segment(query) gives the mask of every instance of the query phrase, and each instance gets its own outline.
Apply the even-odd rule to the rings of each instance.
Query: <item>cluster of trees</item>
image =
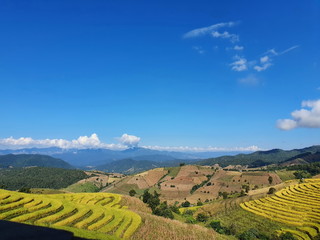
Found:
[[[4,169],[0,169],[0,186],[5,189],[11,190],[15,190],[33,188],[50,188],[57,189],[64,188],[79,181],[88,177],[85,171],[68,169],[56,168],[32,167],[29,168],[22,168]]]
[[[258,231],[257,229],[253,228],[247,230],[239,234],[237,234],[237,227],[234,223],[229,226],[230,227],[222,226],[220,221],[218,220],[212,220],[208,225],[208,227],[210,227],[220,234],[231,235],[235,235],[240,240],[254,240],[258,239],[267,240],[296,240],[292,234],[293,233],[287,232],[283,233],[278,236],[279,235],[273,235],[270,237]]]
[[[156,215],[161,216],[167,218],[173,219],[174,217],[173,212],[178,213],[179,213],[179,209],[176,205],[170,206],[168,205],[166,201],[162,202],[159,200],[160,194],[155,191],[154,192],[153,194],[149,193],[149,192],[147,189],[142,196],[142,201],[147,204],[152,209],[152,213]]]
[[[296,240],[292,233],[288,232],[283,233],[279,235],[280,236],[273,234],[270,239],[270,237],[258,231],[257,229],[252,228],[246,231],[245,231],[238,236],[239,240],[253,240],[257,239],[268,240]]]
[[[211,175],[207,175],[206,178],[207,176],[207,180],[204,181],[199,184],[193,186],[191,190],[190,191],[191,195],[192,194],[198,189],[201,187],[202,187],[207,184],[208,184],[208,183],[213,175],[213,174]]]
[[[307,178],[315,175],[320,174],[320,162],[316,162],[316,163],[307,164],[291,166],[286,169],[291,170],[297,170],[294,174],[297,179]]]

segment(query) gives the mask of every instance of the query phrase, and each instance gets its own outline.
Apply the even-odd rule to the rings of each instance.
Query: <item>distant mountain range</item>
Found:
[[[306,156],[310,155],[309,158],[314,154],[320,151],[320,145],[318,145],[300,149],[287,150],[275,149],[267,151],[259,151],[248,154],[240,154],[233,156],[223,156],[215,158],[211,158],[203,160],[198,161],[197,164],[202,165],[209,165],[218,164],[223,167],[230,165],[247,165],[251,167],[257,167],[284,162],[290,160],[297,158],[302,155],[306,157]]]
[[[139,172],[159,167],[168,167],[177,166],[181,163],[203,165],[211,165],[218,164],[223,167],[230,165],[247,165],[250,167],[259,167],[274,164],[279,164],[283,166],[298,164],[302,164],[320,161],[320,145],[299,149],[287,150],[276,149],[265,151],[259,151],[251,153],[223,156],[204,159],[200,159],[196,153],[171,152],[165,151],[159,151],[142,148],[133,148],[122,151],[118,151],[103,149],[71,149],[67,150],[58,148],[10,150],[0,150],[0,154],[11,154],[0,156],[0,168],[11,166],[16,167],[38,166],[45,167],[72,168],[72,166],[84,169],[95,169],[110,172],[118,172],[128,174]],[[51,156],[44,156],[46,154]]]
[[[183,162],[186,163],[182,160],[176,160],[160,162],[153,161],[147,160],[121,159],[123,160],[119,160],[115,161],[102,165],[96,167],[97,170],[100,170],[106,172],[114,172],[126,174],[132,174],[134,173],[146,171],[154,168],[179,166],[179,164]]]
[[[145,161],[164,162],[176,160],[182,160],[186,161],[191,160],[197,160],[206,158],[211,157],[221,156],[227,154],[233,155],[238,153],[236,152],[183,152],[163,151],[153,150],[145,148],[141,148],[137,147],[121,151],[112,150],[106,149],[65,149],[53,147],[51,148],[33,148],[14,150],[0,150],[0,154],[40,154],[47,155],[64,160],[65,161],[74,166],[81,167],[94,167],[110,163],[117,160],[126,159],[131,159],[137,161],[141,160]]]

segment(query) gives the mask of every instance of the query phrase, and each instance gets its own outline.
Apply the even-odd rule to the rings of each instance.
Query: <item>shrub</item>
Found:
[[[135,197],[136,191],[133,189],[132,189],[129,191],[129,195],[133,197],[134,195]]]
[[[198,201],[197,204],[197,206],[203,206],[203,203],[200,201]]]
[[[182,203],[181,206],[184,207],[190,207],[190,202],[188,201],[186,201]]]
[[[208,220],[209,216],[203,213],[199,213],[197,216],[197,221],[202,222],[206,222]]]
[[[280,236],[281,240],[296,240],[296,239],[293,235],[292,233],[288,232],[285,233],[281,235]]]
[[[196,220],[191,216],[189,216],[187,217],[185,222],[187,223],[194,224],[196,223]]]
[[[188,215],[192,216],[194,212],[195,211],[190,210],[186,210],[184,213],[184,215]]]
[[[269,184],[272,184],[273,180],[272,176],[269,176],[268,179]]]
[[[267,194],[272,194],[276,192],[276,189],[272,187],[270,188],[269,189],[269,190]]]

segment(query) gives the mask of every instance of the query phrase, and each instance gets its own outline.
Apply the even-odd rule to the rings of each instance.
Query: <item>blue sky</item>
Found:
[[[243,1],[229,0],[220,2],[214,1],[92,1],[85,0],[69,1],[5,1],[0,2],[0,75],[1,89],[0,148],[15,145],[31,146],[29,141],[46,139],[79,140],[78,136],[89,136],[81,139],[95,142],[121,144],[127,143],[121,137],[126,137],[142,146],[179,146],[230,149],[254,146],[262,149],[279,148],[298,148],[320,143],[320,5],[319,1]]]

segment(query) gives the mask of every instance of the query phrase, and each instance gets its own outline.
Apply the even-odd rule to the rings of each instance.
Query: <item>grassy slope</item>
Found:
[[[164,168],[169,171],[168,176],[175,177],[176,177],[179,172],[181,167],[173,167],[169,168]]]
[[[251,229],[249,228],[254,228],[268,236],[271,237],[271,235],[282,228],[288,228],[288,226],[284,224],[264,218],[244,210],[238,206],[232,209],[229,209],[226,211],[213,216],[210,220],[220,220],[223,227],[224,226],[229,227],[233,224],[235,225],[236,235],[238,235],[245,231]]]
[[[85,183],[81,183],[83,184],[77,183],[73,184],[62,190],[64,190],[68,192],[80,193],[83,192],[98,192],[100,189],[92,183],[91,182],[87,182]]]
[[[276,171],[277,175],[281,178],[282,181],[286,181],[288,180],[295,179],[295,176],[292,174],[296,171],[281,170],[277,170],[279,171]]]
[[[193,240],[204,239],[202,240],[223,239],[227,239],[227,237],[218,235],[214,231],[198,225],[192,225],[180,222],[180,221],[168,219],[159,216],[151,215],[151,210],[144,204],[139,199],[127,196],[122,196],[121,204],[127,205],[129,209],[139,214],[142,218],[142,223],[138,230],[132,235],[131,240],[161,240],[166,239]]]

